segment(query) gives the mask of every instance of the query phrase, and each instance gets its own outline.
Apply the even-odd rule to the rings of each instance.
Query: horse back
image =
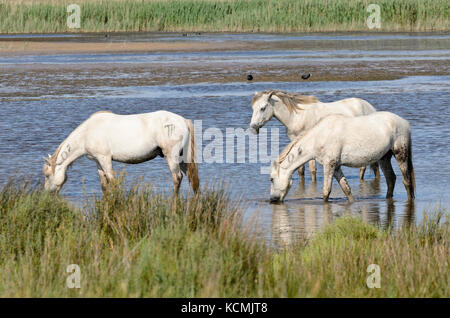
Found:
[[[188,127],[183,117],[167,111],[156,111],[158,112],[127,115],[121,115],[110,113],[98,113],[90,117],[86,124],[85,135],[86,144],[89,152],[106,153],[112,155],[113,160],[132,163],[137,162],[141,162],[151,158],[160,151],[164,151],[181,142],[188,136]]]
[[[389,112],[377,112],[366,116],[352,117],[340,115],[332,115],[325,118],[306,136],[306,139],[313,140],[315,147],[315,151],[327,156],[339,158],[343,165],[358,167],[377,161],[391,148],[396,140],[409,136],[410,130],[408,122],[399,116]]]

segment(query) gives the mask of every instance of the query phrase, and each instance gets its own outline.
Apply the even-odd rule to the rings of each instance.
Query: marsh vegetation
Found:
[[[366,11],[371,0],[331,0],[281,0],[277,1],[265,0],[187,0],[148,0],[76,1],[81,6],[81,29],[68,29],[66,22],[68,16],[67,5],[75,1],[62,1],[43,0],[35,1],[0,1],[0,33],[37,33],[72,32],[165,31],[240,32],[291,32],[314,31],[369,31],[366,21],[370,14]],[[441,31],[450,29],[450,3],[445,0],[381,0],[377,2],[381,9],[381,27],[378,31]]]
[[[259,237],[250,225],[243,223],[240,205],[231,199],[220,186],[212,186],[196,195],[186,194],[177,198],[153,191],[150,186],[138,183],[127,189],[118,181],[103,197],[87,198],[83,208],[74,206],[61,197],[43,192],[40,187],[23,181],[13,180],[0,189],[0,297],[260,297],[449,297],[449,236],[450,226],[448,215],[438,211],[418,225],[405,226],[399,229],[381,228],[365,223],[360,219],[347,216],[339,218],[310,239],[282,249],[275,249]],[[370,289],[366,286],[367,266],[372,263],[381,265],[381,288]],[[66,286],[67,273],[66,269],[69,264],[78,264],[81,272],[81,289],[71,289]]]

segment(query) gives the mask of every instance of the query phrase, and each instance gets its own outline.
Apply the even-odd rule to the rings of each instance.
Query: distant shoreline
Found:
[[[274,31],[261,31],[257,32],[251,31],[149,31],[145,30],[137,31],[76,31],[70,30],[58,32],[18,32],[0,33],[0,41],[7,38],[9,42],[18,39],[27,39],[32,40],[36,39],[40,40],[44,38],[56,39],[57,38],[66,38],[84,36],[97,36],[140,35],[166,35],[185,36],[188,38],[195,36],[214,35],[274,35],[297,36],[305,36],[316,35],[321,36],[325,35],[336,36],[351,36],[355,35],[370,36],[381,36],[385,35],[390,36],[395,35],[428,36],[443,36],[450,35],[450,29],[444,30],[409,30],[404,31],[400,30],[391,31],[385,30],[360,30],[320,31],[288,31],[284,32]]]
[[[0,35],[0,56],[31,54],[70,54],[93,53],[134,53],[157,52],[188,52],[274,50],[316,50],[318,45],[322,49],[338,49],[345,43],[346,49],[353,50],[402,50],[406,47],[411,50],[440,49],[448,44],[450,32],[400,32],[390,33],[382,32],[378,33],[362,32],[342,32],[282,33],[228,33],[220,32],[183,34],[179,32],[120,32],[106,33],[75,33],[33,34]]]
[[[172,51],[193,51],[227,50],[243,48],[247,44],[240,42],[226,42],[222,43],[202,42],[112,42],[92,42],[88,43],[72,42],[20,41],[0,41],[0,55],[9,54],[42,54],[49,53],[54,54],[77,53],[123,53],[132,52],[137,53],[141,52]]]

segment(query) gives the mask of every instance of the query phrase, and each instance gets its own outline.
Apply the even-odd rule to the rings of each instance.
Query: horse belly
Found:
[[[374,163],[378,161],[388,152],[390,148],[390,144],[378,143],[366,143],[362,144],[354,144],[344,147],[341,154],[341,164],[345,166],[354,167],[362,167]]]
[[[140,163],[154,159],[157,155],[163,157],[162,153],[161,148],[156,145],[154,147],[148,148],[123,149],[123,150],[115,152],[112,156],[112,160],[125,163],[131,164],[135,164]]]
[[[141,163],[153,159],[158,155],[162,155],[161,149],[155,140],[144,130],[140,133],[136,134],[129,132],[121,136],[117,136],[114,138],[110,139],[110,143],[112,160],[127,163]]]

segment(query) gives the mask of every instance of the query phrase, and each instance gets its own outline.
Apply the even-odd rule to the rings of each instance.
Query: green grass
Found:
[[[365,21],[370,14],[365,10],[372,0],[251,0],[114,0],[110,1],[81,1],[81,32],[150,31],[189,31],[230,32],[290,32],[313,31],[369,31]],[[450,31],[450,2],[446,0],[379,0],[375,2],[381,6],[381,29],[372,29],[383,31]],[[67,16],[66,5],[74,1],[64,1],[58,2],[42,0],[35,2],[13,2],[1,0],[0,5],[0,33],[74,32],[66,27]]]
[[[119,182],[102,198],[96,198],[82,210],[71,205],[63,198],[46,193],[22,182],[12,182],[0,189],[0,297],[259,297],[450,297],[449,252],[450,223],[448,217],[438,213],[420,225],[396,230],[383,230],[365,223],[358,218],[342,217],[326,227],[309,241],[304,241],[284,250],[274,250],[252,234],[251,227],[243,226],[240,207],[231,201],[223,190],[213,188],[195,196],[181,196],[177,199],[152,191],[149,186],[139,185],[125,190]],[[381,289],[366,288],[367,267],[372,262],[381,267]],[[69,289],[66,285],[67,274],[66,267],[70,264],[79,264],[81,272],[81,289]]]

